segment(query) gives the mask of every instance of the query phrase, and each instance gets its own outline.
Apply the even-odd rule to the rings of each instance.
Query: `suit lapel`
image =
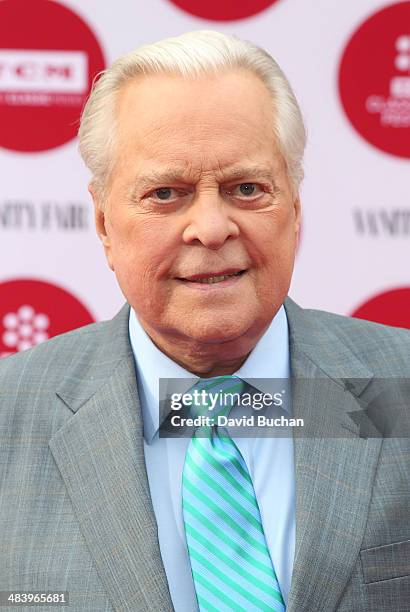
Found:
[[[296,505],[296,538],[294,566],[287,608],[287,612],[310,612],[314,610],[335,611],[357,560],[364,532],[376,468],[382,440],[375,438],[360,438],[358,429],[348,414],[361,408],[356,400],[371,382],[372,374],[339,339],[326,328],[321,327],[288,298],[285,303],[289,323],[292,384],[293,415],[304,419],[305,427],[294,438]]]
[[[128,340],[128,305],[112,321],[106,324],[97,341],[89,334],[78,364],[67,374],[57,393],[60,399],[76,413],[51,439],[49,446],[63,478],[81,529],[111,603],[116,610],[148,609],[166,611],[173,610],[159,548],[156,523],[150,496],[144,458],[142,424],[133,357]]]

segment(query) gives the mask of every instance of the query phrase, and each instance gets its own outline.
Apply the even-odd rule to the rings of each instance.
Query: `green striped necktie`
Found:
[[[182,482],[183,515],[187,545],[199,610],[217,612],[234,612],[285,611],[285,606],[266,542],[259,509],[250,475],[242,455],[232,439],[218,430],[217,426],[202,426],[196,429],[187,449]],[[203,390],[221,399],[223,394],[241,394],[246,385],[241,379],[231,376],[223,376],[207,379],[201,379],[190,391],[198,390],[204,398]],[[200,406],[198,413],[210,415],[227,414],[231,408],[219,401],[211,413],[206,402]]]

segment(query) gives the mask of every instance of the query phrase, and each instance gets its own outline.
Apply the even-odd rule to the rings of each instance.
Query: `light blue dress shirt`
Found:
[[[141,404],[144,435],[144,453],[151,496],[157,523],[160,549],[175,612],[194,612],[198,610],[185,539],[181,502],[182,488],[182,474],[186,451],[190,440],[186,438],[159,438],[158,433],[159,426],[158,405],[160,378],[188,378],[196,382],[198,377],[181,367],[158,349],[142,327],[133,309],[130,308],[129,332],[136,365],[138,390]],[[295,488],[293,442],[292,437],[236,438],[232,435],[245,461],[252,479],[259,506],[268,547],[285,603],[287,603],[293,567],[295,540]],[[285,309],[282,305],[267,329],[241,367],[234,374],[264,392],[271,392],[270,388],[263,389],[263,380],[258,385],[251,379],[290,378],[288,327]]]

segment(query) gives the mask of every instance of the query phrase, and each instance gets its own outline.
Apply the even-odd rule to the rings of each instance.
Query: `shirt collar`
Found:
[[[130,308],[129,325],[129,334],[136,367],[138,389],[142,413],[144,437],[145,441],[150,444],[159,428],[159,378],[185,378],[193,380],[192,385],[198,381],[199,377],[180,366],[157,348],[140,323],[133,308]],[[269,393],[273,390],[268,382],[270,378],[290,378],[288,326],[286,312],[282,305],[266,330],[240,368],[233,374],[257,388],[260,392]]]

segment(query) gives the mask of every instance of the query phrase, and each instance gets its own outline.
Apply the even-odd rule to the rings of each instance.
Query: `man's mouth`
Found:
[[[204,278],[196,280],[190,282],[206,283],[210,284],[220,282],[226,280],[235,276],[237,276],[241,275],[244,271],[240,271],[235,273],[222,275],[212,276],[208,278]]]
[[[214,273],[207,273],[194,275],[186,277],[180,278],[177,280],[181,280],[195,283],[206,284],[212,284],[222,282],[234,277],[240,276],[246,272],[246,270],[236,270],[234,271],[225,271]]]

